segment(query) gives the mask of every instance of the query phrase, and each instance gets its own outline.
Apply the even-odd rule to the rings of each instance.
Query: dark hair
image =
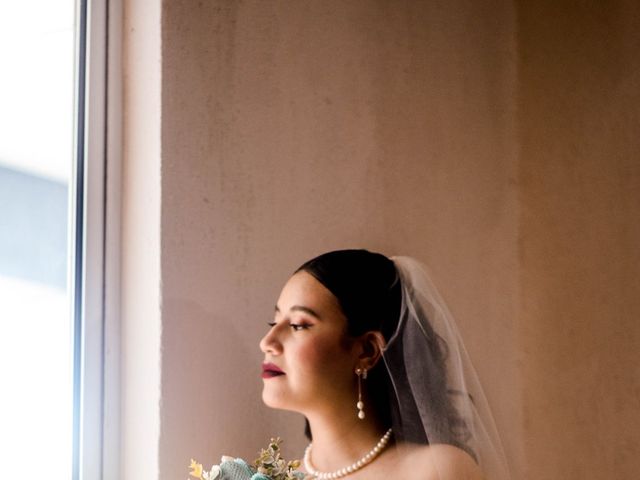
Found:
[[[347,334],[356,337],[370,331],[380,331],[387,343],[396,331],[400,319],[402,302],[402,284],[394,262],[382,254],[361,250],[340,250],[326,253],[306,262],[296,270],[308,272],[327,288],[336,298],[347,319]],[[429,365],[424,367],[429,376],[428,408],[434,413],[442,428],[438,428],[438,438],[431,439],[433,443],[447,443],[461,447],[473,454],[465,444],[468,432],[449,397],[452,393],[447,388],[445,362],[447,355],[447,344],[432,330],[429,336],[433,339],[429,347]],[[372,408],[383,425],[392,427],[398,440],[422,444],[431,443],[422,428],[404,428],[400,418],[398,401],[391,379],[383,361],[379,361],[368,373],[366,384]],[[308,421],[305,430],[307,437],[312,439]],[[450,427],[456,427],[454,432]]]

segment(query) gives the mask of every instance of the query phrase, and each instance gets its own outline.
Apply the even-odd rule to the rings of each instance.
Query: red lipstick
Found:
[[[285,375],[285,373],[278,367],[275,364],[267,362],[262,364],[262,378],[265,379],[272,378],[278,376]]]

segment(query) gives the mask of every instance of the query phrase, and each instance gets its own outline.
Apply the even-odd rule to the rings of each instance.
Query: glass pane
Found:
[[[0,405],[0,478],[23,478],[43,475],[48,478],[68,480],[71,476],[72,442],[72,326],[67,285],[68,257],[68,186],[71,173],[73,142],[74,43],[74,2],[67,0],[35,0],[30,2],[10,1],[0,2],[0,60],[3,66],[0,81],[0,383],[2,390]]]

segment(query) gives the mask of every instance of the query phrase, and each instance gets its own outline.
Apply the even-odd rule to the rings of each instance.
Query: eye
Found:
[[[273,328],[276,324],[276,322],[272,321],[268,322],[267,321],[267,325],[271,328]]]
[[[294,331],[298,331],[303,330],[310,328],[310,325],[306,324],[298,324],[290,323],[290,325],[289,325]]]

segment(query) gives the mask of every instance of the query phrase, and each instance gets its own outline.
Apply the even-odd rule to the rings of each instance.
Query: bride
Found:
[[[341,250],[324,254],[305,263],[287,281],[277,301],[274,319],[260,344],[263,354],[263,401],[270,407],[295,411],[305,415],[310,443],[304,453],[304,469],[311,478],[455,480],[467,479],[506,480],[510,478],[488,406],[449,312],[420,264],[407,257],[390,258],[363,250]]]

